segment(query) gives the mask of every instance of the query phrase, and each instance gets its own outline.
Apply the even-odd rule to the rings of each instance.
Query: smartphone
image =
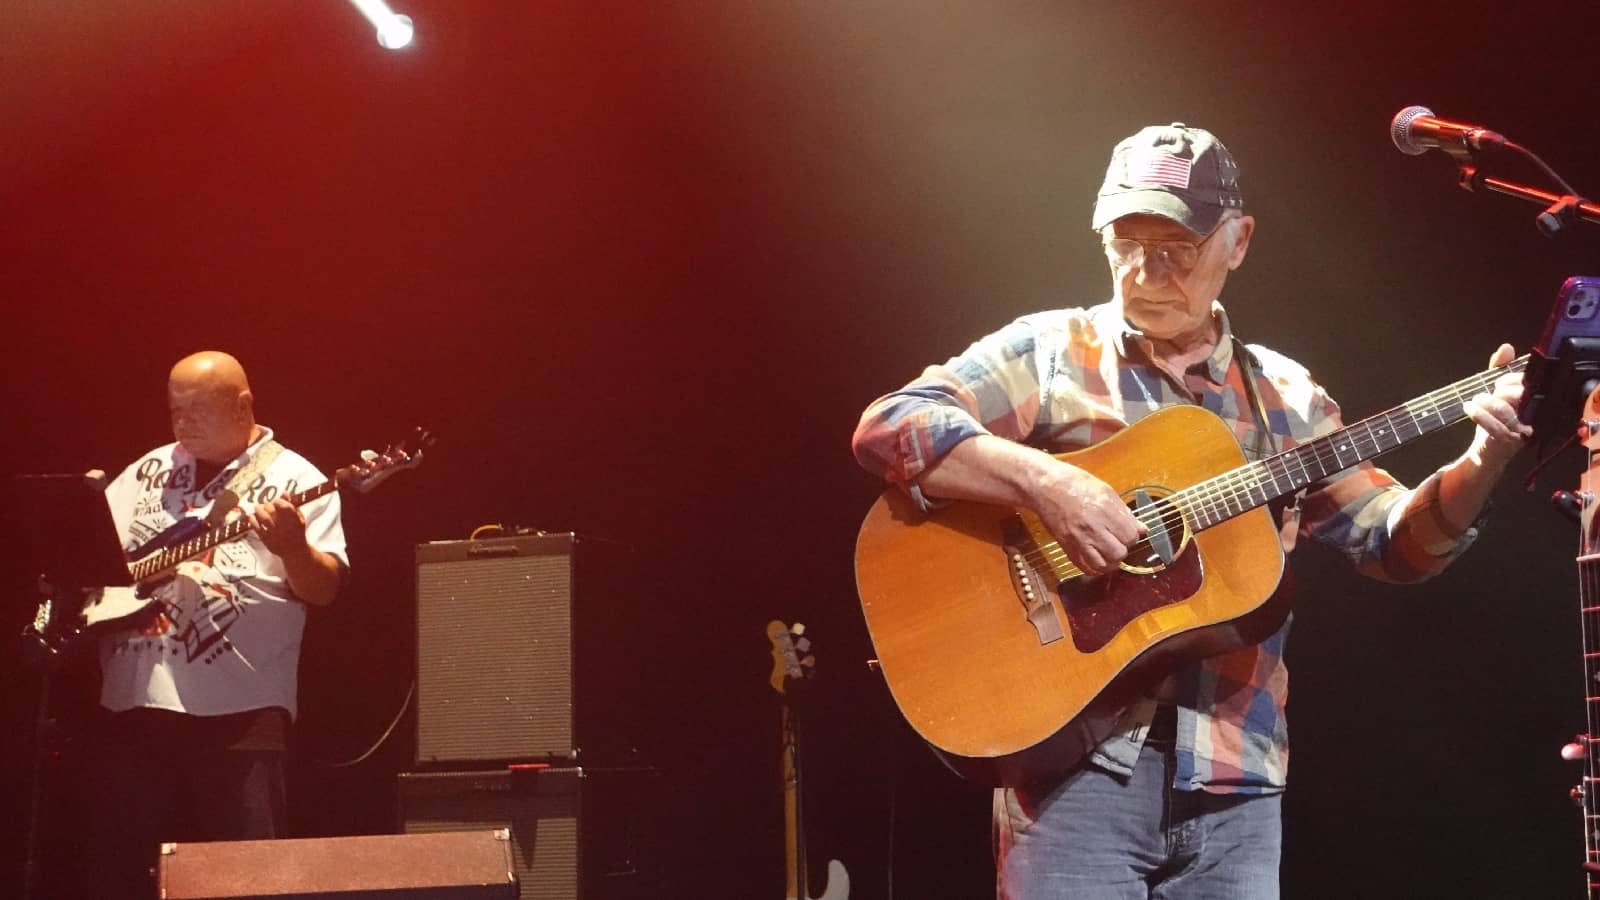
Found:
[[[1524,378],[1524,395],[1518,411],[1520,421],[1534,426],[1536,440],[1554,436],[1564,440],[1575,424],[1589,393],[1600,380],[1600,276],[1571,276],[1564,281],[1546,321],[1542,337],[1533,349]]]

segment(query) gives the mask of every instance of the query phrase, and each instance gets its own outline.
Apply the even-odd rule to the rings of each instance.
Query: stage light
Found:
[[[413,39],[415,31],[413,21],[409,16],[394,13],[383,0],[349,0],[361,12],[376,29],[378,43],[386,49],[397,50],[409,45]]]

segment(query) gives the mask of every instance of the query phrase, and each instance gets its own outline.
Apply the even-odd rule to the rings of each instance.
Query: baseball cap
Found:
[[[1198,234],[1207,235],[1217,226],[1226,210],[1244,208],[1238,182],[1238,166],[1227,149],[1211,132],[1179,123],[1163,126],[1148,126],[1116,145],[1093,210],[1092,227],[1096,232],[1120,217],[1138,213],[1158,215],[1175,221]]]

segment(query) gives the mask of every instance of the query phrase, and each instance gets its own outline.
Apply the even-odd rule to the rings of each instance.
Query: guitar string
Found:
[[[1580,627],[1587,680],[1585,687],[1585,718],[1586,730],[1582,739],[1584,744],[1585,778],[1579,788],[1585,817],[1584,834],[1586,861],[1596,862],[1600,849],[1596,845],[1597,818],[1595,812],[1596,762],[1592,737],[1595,733],[1594,701],[1588,699],[1596,695],[1597,686],[1596,653],[1591,622],[1593,604],[1600,598],[1596,589],[1596,566],[1591,551],[1588,529],[1586,526],[1580,536],[1580,556],[1578,562],[1580,594]],[[1596,877],[1586,872],[1586,884],[1592,888]]]
[[[1586,861],[1600,862],[1600,833],[1597,828],[1600,818],[1594,811],[1597,765],[1592,737],[1595,733],[1594,697],[1597,691],[1596,654],[1593,604],[1600,601],[1600,570],[1596,566],[1597,558],[1586,526],[1580,541],[1580,556],[1578,562],[1580,578],[1580,627],[1585,655],[1585,669],[1588,679],[1585,688],[1585,733],[1583,737],[1586,776],[1580,788],[1585,817],[1584,830]],[[1594,896],[1595,875],[1586,872],[1586,884],[1589,896]]]
[[[1270,478],[1279,496],[1289,492],[1281,490],[1280,477],[1292,485],[1291,490],[1300,486],[1286,465],[1279,465],[1275,474],[1272,464],[1292,455],[1296,457],[1304,476],[1314,481],[1305,465],[1305,457],[1313,457],[1323,477],[1348,466],[1341,457],[1340,446],[1351,447],[1358,455],[1357,462],[1387,448],[1372,434],[1376,420],[1383,419],[1384,427],[1378,430],[1398,433],[1404,429],[1394,427],[1392,417],[1395,412],[1410,412],[1403,406],[1355,424],[1346,429],[1349,434],[1339,433],[1240,468],[1237,472],[1200,483],[1186,490],[1193,497],[1183,498],[1184,490],[1157,501],[1162,508],[1153,521],[1148,515],[1140,515],[1140,521],[1153,529],[1158,524],[1170,531],[1182,522],[1184,509],[1220,520],[1233,514],[1240,488],[1248,495],[1261,490],[1265,499],[1266,479]],[[1425,411],[1421,417],[1411,412],[1409,425],[1423,434],[1416,419],[1439,415],[1442,424],[1452,424],[1461,417],[1445,422],[1436,407]],[[1135,510],[1137,516],[1157,507],[1153,505]],[[1456,399],[1469,392],[1470,388],[1452,392]],[[1267,500],[1240,507],[1239,513]],[[1334,440],[1337,436],[1349,440]]]
[[[1351,446],[1357,453],[1357,463],[1388,448],[1372,434],[1375,422],[1383,419],[1385,430],[1397,435],[1402,429],[1394,427],[1392,416],[1397,412],[1407,412],[1417,436],[1425,433],[1419,420],[1431,415],[1440,419],[1439,428],[1460,421],[1464,414],[1445,420],[1437,404],[1417,415],[1408,408],[1420,405],[1421,400],[1390,410],[1312,442],[1254,463],[1160,499],[1156,504],[1134,509],[1136,517],[1152,531],[1159,527],[1169,532],[1182,527],[1190,531],[1203,529],[1268,501],[1264,476],[1270,479],[1278,497],[1315,480],[1306,465],[1306,458],[1312,456],[1323,478],[1356,463],[1346,464],[1340,456],[1339,445]],[[1297,484],[1287,465],[1280,465],[1277,470],[1291,486],[1290,491],[1283,491],[1271,463],[1293,456],[1298,463],[1305,480]],[[1042,549],[1055,562],[1059,563],[1064,553],[1057,542],[1047,542]],[[1434,393],[1452,394],[1454,399],[1472,395],[1473,384],[1455,391],[1458,385]],[[1197,529],[1190,528],[1185,510],[1203,515],[1206,522]],[[1241,487],[1248,500],[1252,492],[1261,491],[1262,500],[1241,504],[1237,500]],[[1133,549],[1151,546],[1147,540],[1135,544]],[[1148,514],[1159,506],[1160,510],[1153,521]],[[1187,492],[1194,495],[1186,502],[1184,496]],[[1068,577],[1083,573],[1073,570]],[[1358,429],[1367,431],[1364,439]],[[1345,442],[1334,438],[1350,438]]]
[[[418,448],[409,450],[404,443],[397,446],[392,444],[370,458],[363,458],[362,462],[337,469],[332,478],[285,498],[297,507],[316,500],[346,485],[357,475],[366,480],[366,485],[358,488],[364,492],[380,480],[406,468],[412,468],[422,460],[422,447],[432,445],[432,437],[419,429]],[[246,517],[242,517],[174,547],[163,548],[128,564],[129,575],[137,583],[165,572],[206,549],[235,539],[253,528],[253,522]],[[174,557],[179,550],[183,555]]]
[[[1378,430],[1396,434],[1403,430],[1394,424],[1394,415],[1404,413],[1409,421],[1402,424],[1418,430],[1412,437],[1423,435],[1421,420],[1431,417],[1440,418],[1440,428],[1459,420],[1464,414],[1445,421],[1434,397],[1443,393],[1458,402],[1465,396],[1471,396],[1478,384],[1452,387],[1353,424],[1342,430],[1186,489],[1195,494],[1196,505],[1204,506],[1224,494],[1236,494],[1241,484],[1249,488],[1266,487],[1261,475],[1276,481],[1281,477],[1297,488],[1309,480],[1297,485],[1289,461],[1297,462],[1304,478],[1315,480],[1306,467],[1306,458],[1314,458],[1323,478],[1348,466],[1340,457],[1339,438],[1348,438],[1345,443],[1353,447],[1361,461],[1387,449],[1375,435],[1374,428],[1380,420],[1383,424]],[[1329,461],[1337,467],[1330,470]]]
[[[1596,614],[1594,604],[1600,601],[1600,570],[1595,563],[1600,560],[1590,535],[1593,518],[1586,515],[1581,528],[1579,554],[1577,561],[1580,592],[1580,633],[1583,645],[1586,680],[1585,691],[1585,734],[1579,739],[1583,742],[1585,778],[1579,787],[1584,815],[1584,836],[1586,860],[1590,862],[1600,861],[1600,836],[1596,829],[1600,819],[1594,811],[1597,765],[1592,737],[1595,733],[1594,697],[1600,692],[1600,674],[1596,668],[1596,661],[1600,656],[1600,648],[1595,647],[1593,618]],[[1586,492],[1592,490],[1586,473],[1581,489]],[[1586,872],[1586,885],[1593,887],[1596,877]]]
[[[1442,394],[1458,401],[1473,395],[1486,378],[1492,381],[1503,370],[1493,370],[1347,427],[1324,438],[1284,452],[1162,498],[1158,503],[1133,511],[1142,523],[1153,529],[1158,525],[1168,531],[1188,525],[1184,512],[1199,513],[1207,520],[1197,531],[1266,502],[1266,475],[1279,497],[1315,480],[1306,465],[1308,457],[1315,462],[1323,477],[1348,467],[1341,458],[1336,437],[1350,438],[1342,443],[1358,452],[1357,463],[1388,448],[1373,436],[1373,426],[1382,419],[1386,431],[1398,433],[1391,418],[1398,412],[1408,413],[1410,427],[1418,429],[1414,437],[1425,433],[1419,420],[1431,416],[1440,418],[1440,428],[1465,418],[1464,413],[1446,421],[1437,402],[1427,403],[1420,416],[1413,410]],[[1271,463],[1282,462],[1291,457],[1298,463],[1304,480],[1297,483],[1288,465],[1280,464],[1275,474]],[[1240,504],[1237,500],[1242,488],[1247,497],[1253,491],[1262,491],[1263,500]],[[1044,549],[1056,562],[1060,561],[1059,542],[1049,542]],[[1280,475],[1291,485],[1290,491],[1281,490]],[[1149,541],[1140,541],[1134,548],[1149,547]],[[1159,505],[1154,521],[1147,515]]]
[[[1432,404],[1418,414],[1410,408],[1400,407],[1359,422],[1341,431],[1197,485],[1195,504],[1213,516],[1220,510],[1223,518],[1230,514],[1242,486],[1246,493],[1267,487],[1261,475],[1273,480],[1273,489],[1286,494],[1278,483],[1280,476],[1290,484],[1292,490],[1347,468],[1392,447],[1377,438],[1374,429],[1378,420],[1382,420],[1384,427],[1377,429],[1397,436],[1406,426],[1416,431],[1402,441],[1426,433],[1421,420],[1431,417],[1440,419],[1438,427],[1446,426],[1466,417],[1461,413],[1446,421],[1438,404]],[[1341,446],[1350,448],[1357,455],[1354,463],[1345,463],[1341,455]],[[1409,420],[1400,427],[1394,426],[1393,415],[1404,412]],[[1301,477],[1297,477],[1288,463],[1291,459],[1299,465]],[[1320,472],[1313,476],[1307,465],[1308,461],[1315,463]],[[1467,391],[1460,391],[1452,398],[1459,400],[1462,394],[1472,395]]]
[[[164,548],[144,557],[129,565],[130,574],[136,582],[154,576],[187,560],[191,557],[212,547],[235,539],[254,529],[253,521],[246,517],[241,517],[175,546]],[[324,496],[337,488],[337,477],[286,497],[292,505],[299,506]]]
[[[1525,355],[1504,366],[1488,370],[1375,415],[1320,438],[1177,491],[1149,505],[1133,509],[1136,518],[1151,531],[1201,530],[1270,501],[1262,475],[1271,480],[1276,498],[1317,480],[1305,464],[1310,456],[1325,478],[1414,438],[1467,418],[1463,410],[1446,420],[1442,410],[1459,405],[1491,386],[1503,374],[1523,370],[1529,358]],[[1022,555],[1029,563],[1060,563],[1066,554],[1057,541],[1047,541]],[[1380,419],[1391,436],[1401,433],[1391,418],[1398,413],[1406,414],[1402,424],[1417,430],[1387,447],[1373,434],[1373,427]],[[1336,438],[1342,437],[1358,453],[1355,463],[1345,464],[1340,458]],[[1186,512],[1200,511],[1209,522],[1198,529],[1190,529]],[[1242,489],[1247,498],[1252,489],[1263,492],[1260,502],[1235,503]],[[1067,580],[1084,573],[1069,561],[1059,567]],[[1304,480],[1297,484],[1287,462],[1291,458],[1298,463]],[[1130,548],[1154,550],[1147,537]],[[1430,417],[1439,419],[1439,424],[1424,430],[1423,420]],[[1291,485],[1289,490],[1280,489],[1280,477]],[[1279,463],[1278,473],[1271,471],[1274,462]],[[1330,457],[1335,468],[1327,466]]]
[[[130,572],[136,580],[141,580],[187,560],[194,555],[212,547],[232,540],[254,529],[253,521],[244,516],[175,546],[161,549],[129,566]],[[315,500],[332,491],[323,487],[334,483],[329,481],[286,498],[296,506]]]

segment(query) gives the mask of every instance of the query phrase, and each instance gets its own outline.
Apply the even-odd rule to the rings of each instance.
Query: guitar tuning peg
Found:
[[[1580,522],[1584,509],[1592,498],[1585,492],[1578,492],[1563,490],[1558,490],[1552,494],[1550,501],[1558,511],[1575,523]]]
[[[806,627],[803,623],[795,622],[789,629],[791,634],[797,637],[804,635]]]
[[[811,645],[808,639],[802,637],[795,642],[795,646],[798,651],[802,653],[808,652]]]
[[[1575,761],[1583,759],[1586,755],[1587,747],[1591,739],[1589,735],[1579,733],[1569,742],[1562,746],[1560,753],[1561,758],[1566,761]]]
[[[361,451],[359,455],[362,460],[369,463],[379,459],[379,454],[369,448]]]

